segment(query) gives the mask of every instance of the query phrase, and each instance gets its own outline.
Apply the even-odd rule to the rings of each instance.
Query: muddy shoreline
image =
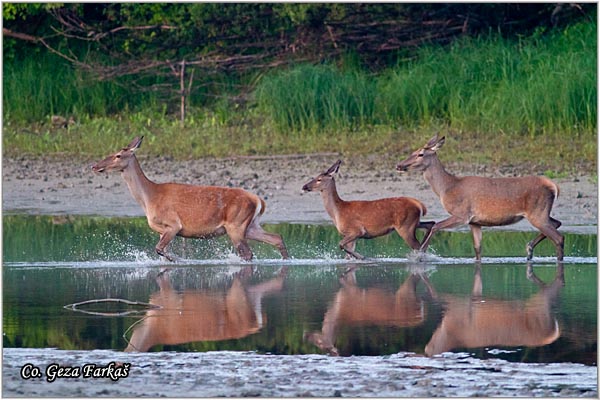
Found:
[[[176,182],[203,185],[241,187],[259,195],[268,203],[261,222],[272,223],[288,222],[295,223],[329,223],[330,219],[324,210],[321,198],[317,193],[301,193],[302,185],[336,161],[339,157],[331,154],[263,157],[242,157],[223,159],[204,159],[185,161],[149,157],[142,154],[138,157],[146,175],[155,182]],[[11,214],[125,216],[143,216],[143,211],[133,198],[119,173],[95,174],[89,169],[95,160],[64,160],[21,157],[23,158],[3,158],[3,212]],[[427,220],[440,220],[448,216],[437,197],[419,173],[401,174],[395,171],[396,159],[372,155],[345,158],[336,181],[340,196],[348,200],[406,196],[417,198],[428,208]],[[578,233],[597,233],[598,185],[591,176],[583,175],[553,179],[560,187],[560,194],[551,214],[563,223],[561,230]],[[464,166],[452,164],[446,167],[451,172],[462,175],[501,176],[514,176],[542,173],[534,168],[525,166],[497,167],[474,165]],[[533,230],[527,221],[506,227],[490,229]]]
[[[278,356],[248,352],[231,352],[181,353],[168,352],[146,353],[125,353],[106,350],[86,351],[70,351],[47,349],[3,349],[3,396],[10,397],[241,397],[483,397],[497,396],[526,397],[597,397],[597,368],[578,364],[534,364],[512,363],[497,359],[479,360],[462,353],[429,358],[406,352],[387,356],[356,357],[332,357],[317,355]],[[55,363],[64,366],[81,367],[91,362],[99,367],[106,366],[111,362],[130,363],[128,376],[115,381],[105,378],[62,378],[47,383],[45,372],[48,365]],[[31,363],[40,369],[41,377],[24,380],[20,374],[24,363]]]

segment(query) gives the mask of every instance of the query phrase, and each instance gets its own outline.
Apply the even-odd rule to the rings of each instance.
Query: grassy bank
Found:
[[[460,162],[499,164],[537,164],[556,173],[596,170],[597,78],[596,23],[581,23],[561,30],[512,41],[493,35],[476,38],[464,38],[445,48],[423,47],[416,58],[398,61],[397,65],[375,74],[355,66],[353,62],[337,65],[297,65],[287,69],[274,70],[256,79],[245,106],[223,100],[209,101],[206,96],[191,98],[185,128],[180,127],[176,115],[168,112],[170,105],[152,94],[130,93],[121,83],[96,82],[50,58],[28,59],[4,66],[3,150],[5,155],[79,154],[85,157],[97,157],[124,145],[135,135],[145,135],[148,148],[156,154],[184,158],[339,151],[346,154],[404,154],[441,130],[456,143],[443,149],[449,157]],[[73,116],[76,123],[65,128],[51,126],[50,116],[54,114]]]
[[[594,134],[596,125],[597,80],[596,73],[596,24],[578,24],[544,36],[537,35],[514,42],[496,35],[458,40],[448,47],[424,47],[415,58],[373,77],[364,71],[345,70],[328,66],[304,66],[266,76],[259,85],[256,94],[260,108],[282,132],[318,131],[324,127],[342,130],[354,129],[370,125],[398,126],[412,128],[433,126],[443,123],[451,129],[533,136],[541,134],[576,136]]]

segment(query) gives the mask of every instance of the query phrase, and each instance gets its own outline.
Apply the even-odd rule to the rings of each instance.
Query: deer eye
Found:
[[[119,154],[115,155],[115,158],[121,158],[121,156],[122,155]]]
[[[421,157],[425,156],[424,155],[424,153],[420,153],[416,156]]]

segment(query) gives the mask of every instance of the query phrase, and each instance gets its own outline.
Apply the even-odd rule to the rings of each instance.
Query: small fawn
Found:
[[[421,246],[415,235],[417,228],[425,229],[427,235],[435,222],[421,222],[420,220],[427,212],[426,207],[418,200],[406,197],[387,198],[369,201],[345,201],[340,198],[337,192],[334,176],[338,171],[342,161],[338,160],[326,171],[322,173],[303,186],[303,192],[319,191],[323,200],[325,208],[337,229],[344,236],[339,245],[348,255],[360,259],[365,258],[355,251],[356,240],[360,238],[369,239],[385,235],[394,230],[401,236],[412,249],[418,250]]]

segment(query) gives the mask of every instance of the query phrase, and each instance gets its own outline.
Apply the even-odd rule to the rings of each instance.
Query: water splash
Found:
[[[218,265],[241,266],[247,265],[308,266],[320,265],[324,266],[373,265],[390,264],[405,264],[410,266],[427,267],[475,264],[473,258],[429,257],[425,261],[417,263],[408,258],[382,258],[359,260],[348,260],[341,258],[293,258],[286,260],[278,259],[262,259],[256,258],[251,261],[244,261],[235,254],[230,253],[223,258],[195,259],[179,259],[174,263],[166,262],[158,258],[152,258],[144,251],[133,251],[128,254],[126,259],[112,260],[64,261],[38,261],[4,262],[5,267],[24,268],[64,268],[68,267],[83,268],[142,267],[170,266],[174,267],[181,266],[211,266]],[[527,262],[525,257],[483,257],[480,264],[523,264]],[[565,257],[563,264],[597,264],[597,257]],[[533,265],[556,265],[556,257],[538,257],[533,260]]]

